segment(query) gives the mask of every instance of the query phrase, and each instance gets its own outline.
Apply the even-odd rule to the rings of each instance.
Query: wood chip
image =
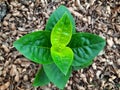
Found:
[[[16,30],[15,22],[14,24],[13,22],[10,26],[11,30]]]
[[[114,43],[112,38],[108,39],[107,38],[107,42],[110,47],[112,47]]]
[[[10,87],[10,82],[6,82],[6,83],[1,86],[0,85],[0,90],[4,90],[8,89],[9,85]]]
[[[101,71],[97,71],[96,74],[96,75],[98,79],[101,77],[99,77],[101,73]]]
[[[17,75],[18,73],[17,69],[16,71],[16,66],[14,65],[12,65],[12,67],[10,71],[10,75],[13,76]]]
[[[8,22],[4,20],[3,23],[4,26],[8,26]]]
[[[20,16],[20,12],[18,11],[16,11],[11,15],[16,16]]]
[[[17,73],[14,79],[16,82],[19,82],[19,74]]]
[[[23,80],[26,81],[28,80],[28,76],[26,75],[24,75]]]
[[[120,32],[120,24],[115,24],[115,26],[118,32]]]
[[[79,0],[74,0],[77,2],[75,2],[77,7],[80,7],[78,9],[82,11],[83,13],[87,13],[86,12],[85,8],[81,5]]]
[[[81,21],[82,19],[86,21],[88,19],[84,18],[83,19],[83,15],[75,11],[71,8],[68,8],[72,14],[73,14],[79,18]]]
[[[2,47],[4,50],[4,51],[8,53],[9,51],[10,53],[10,51],[6,45],[2,45]]]

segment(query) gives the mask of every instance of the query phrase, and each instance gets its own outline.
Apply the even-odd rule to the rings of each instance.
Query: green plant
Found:
[[[54,11],[48,20],[46,27],[44,31],[39,31],[33,32],[22,37],[18,40],[14,42],[14,45],[18,51],[24,55],[26,57],[32,61],[37,63],[42,64],[42,68],[37,72],[35,79],[33,83],[34,86],[42,86],[47,84],[50,82],[54,83],[58,88],[63,89],[65,86],[73,70],[76,70],[87,67],[92,64],[93,60],[98,53],[104,48],[105,44],[105,40],[98,36],[93,34],[87,33],[77,33],[75,30],[75,24],[74,20],[72,16],[68,10],[65,6],[60,6],[59,8]]]

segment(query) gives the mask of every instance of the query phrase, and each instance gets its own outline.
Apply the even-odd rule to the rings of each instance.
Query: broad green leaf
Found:
[[[76,32],[75,29],[75,22],[73,17],[69,11],[65,6],[62,5],[56,9],[51,15],[47,22],[45,30],[47,30],[52,31],[52,30],[55,25],[60,19],[64,14],[65,13],[67,13],[70,20],[72,24],[72,32],[75,33]]]
[[[49,82],[50,84],[50,81],[46,75],[44,71],[43,66],[37,73],[34,80],[33,85],[34,86],[43,86],[48,84]]]
[[[53,63],[54,64],[47,64],[43,65],[44,70],[47,76],[51,82],[55,84],[58,88],[63,89],[65,86],[71,74],[72,70],[70,67],[68,74],[67,72],[67,75],[65,75],[58,69],[60,68],[56,68],[58,67]]]
[[[64,73],[66,76],[67,72],[68,72],[73,60],[73,51],[68,47],[63,48],[61,49],[62,48],[57,48],[51,47],[51,55],[53,59],[53,60],[62,73]]]
[[[66,12],[63,16],[57,23],[54,27],[51,33],[51,40],[52,46],[60,47],[61,48],[66,46],[70,41],[72,34],[72,26],[69,18]]]
[[[18,40],[13,43],[15,44],[13,44],[17,50],[21,53],[26,57],[32,61],[40,64],[46,64],[51,63],[53,62],[50,54],[50,49],[51,45],[50,40],[50,32],[46,31],[36,31],[38,32],[33,32],[22,37]]]
[[[77,66],[72,66],[72,69],[75,70],[79,70],[83,68],[87,68],[89,66],[93,63],[93,60],[88,60],[88,62],[81,64],[83,65]]]
[[[78,34],[73,34],[72,38],[68,46],[73,50],[74,54],[74,59],[72,65],[72,66],[76,66],[83,67],[87,65],[87,67],[90,63],[91,65],[91,59],[92,61],[104,47],[106,43],[104,39],[96,35],[88,33],[76,33]]]

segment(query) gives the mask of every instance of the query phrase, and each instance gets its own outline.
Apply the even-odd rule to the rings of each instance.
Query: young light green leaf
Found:
[[[43,65],[44,70],[47,76],[51,82],[55,84],[58,88],[63,89],[65,86],[72,72],[72,69],[70,68],[67,74],[68,75],[64,75],[59,69],[60,68],[56,68],[58,67],[53,63],[54,64],[47,64]]]
[[[68,72],[73,60],[73,52],[69,47],[61,48],[63,49],[59,48],[51,47],[51,55],[53,59],[53,60],[62,73],[64,73],[66,76],[67,72]]]
[[[33,85],[34,86],[43,86],[48,84],[49,82],[50,84],[50,81],[46,75],[44,71],[43,66],[37,73],[34,80]]]
[[[26,35],[22,37],[18,40],[13,43],[15,44],[13,44],[16,49],[26,57],[32,61],[40,64],[46,64],[51,63],[53,62],[50,54],[50,49],[51,45],[50,40],[50,32],[46,31],[36,31],[38,32],[34,32]]]
[[[56,9],[51,15],[47,22],[45,30],[53,31],[52,30],[53,28],[56,24],[61,18],[64,14],[65,13],[67,13],[70,20],[72,24],[72,32],[75,33],[76,32],[75,29],[75,22],[73,17],[69,11],[65,6],[62,5]]]
[[[69,18],[66,12],[63,16],[57,23],[53,29],[51,33],[51,41],[52,45],[51,50],[51,55],[53,60],[60,70],[66,75],[68,71],[71,64],[72,64],[73,58],[73,53],[71,49],[65,46],[69,43],[69,42],[71,38],[72,34],[72,26]]]
[[[69,18],[67,13],[66,12],[63,16],[57,23],[54,27],[51,33],[51,40],[52,46],[61,47],[61,48],[66,46],[70,41],[72,34],[72,27],[71,22]]]
[[[87,65],[87,67],[90,63],[91,65],[91,60],[93,60],[98,53],[103,49],[106,43],[105,40],[98,36],[93,34],[87,33],[76,33],[78,34],[73,34],[72,38],[68,46],[73,50],[74,54],[74,59],[72,65],[72,66],[76,66],[83,67]]]

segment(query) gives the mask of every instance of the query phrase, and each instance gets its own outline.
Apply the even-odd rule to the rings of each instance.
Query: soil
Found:
[[[76,23],[76,28],[77,32],[88,32],[96,34],[106,39],[106,46],[104,50],[100,52],[100,53],[94,60],[93,64],[87,68],[83,69],[73,72],[65,88],[65,90],[120,90],[120,1],[118,0],[12,0],[4,0],[0,1],[0,15],[2,11],[3,12],[5,13],[1,15],[0,26],[0,90],[58,90],[58,88],[52,84],[42,87],[33,87],[32,84],[35,74],[39,68],[41,66],[37,64],[32,62],[27,59],[16,50],[13,46],[13,41],[28,33],[39,30],[44,30],[45,26],[46,23],[50,15],[58,6],[62,4],[68,7],[74,18]],[[7,5],[6,10],[1,9],[2,7]]]

